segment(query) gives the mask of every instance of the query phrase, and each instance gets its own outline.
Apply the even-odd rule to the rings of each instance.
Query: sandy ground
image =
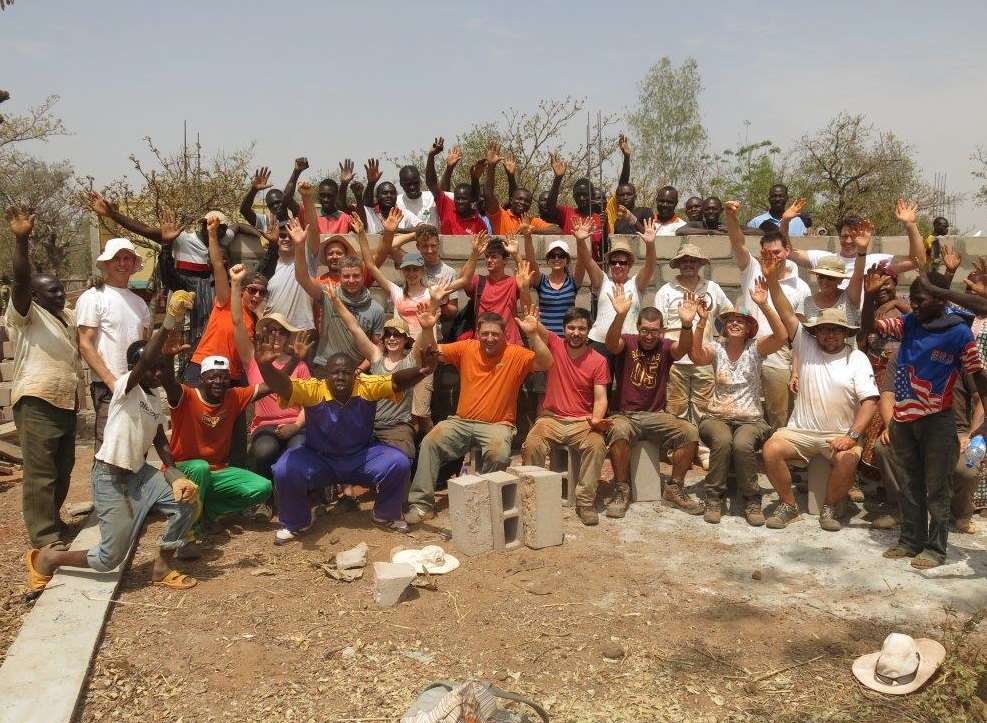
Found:
[[[210,538],[204,559],[184,566],[201,584],[185,594],[149,587],[150,562],[162,521],[152,520],[139,545],[108,624],[85,697],[80,720],[396,720],[421,689],[431,681],[476,676],[540,701],[557,721],[750,720],[932,720],[920,706],[934,703],[950,682],[944,673],[907,703],[865,692],[849,673],[855,656],[878,649],[886,633],[897,630],[919,636],[948,637],[950,620],[963,620],[987,601],[987,534],[952,535],[949,564],[927,573],[879,557],[895,534],[871,532],[860,518],[839,533],[825,533],[810,516],[783,531],[749,528],[741,517],[726,515],[718,527],[654,503],[639,503],[621,520],[602,519],[598,528],[586,528],[566,509],[564,546],[460,558],[463,566],[389,610],[378,610],[371,597],[369,577],[347,584],[330,579],[319,567],[335,553],[365,540],[372,560],[386,560],[393,545],[438,543],[456,552],[441,534],[448,526],[447,512],[409,538],[370,527],[368,510],[323,516],[302,543],[275,548],[272,527],[233,521]],[[5,651],[27,607],[19,598],[24,533],[19,514],[19,484],[0,489],[0,558],[5,596],[0,644]],[[86,496],[88,461],[80,458],[71,498]],[[967,716],[966,701],[952,701],[957,721]],[[982,642],[978,628],[966,634]]]

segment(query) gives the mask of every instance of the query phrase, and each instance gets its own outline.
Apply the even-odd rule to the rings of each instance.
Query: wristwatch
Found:
[[[861,433],[855,431],[851,429],[847,432],[845,436],[846,436],[855,442],[859,441],[861,437]]]

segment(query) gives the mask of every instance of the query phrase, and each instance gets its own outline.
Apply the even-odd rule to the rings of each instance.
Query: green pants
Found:
[[[64,526],[60,517],[60,509],[66,498],[75,458],[76,412],[59,408],[40,398],[25,396],[19,399],[13,411],[23,457],[22,507],[24,520],[32,545],[39,547],[63,540]]]
[[[265,501],[271,496],[272,488],[271,481],[245,469],[231,466],[216,470],[210,470],[208,462],[198,459],[177,462],[178,467],[199,489],[198,493],[204,520],[213,521],[225,515],[238,512]]]

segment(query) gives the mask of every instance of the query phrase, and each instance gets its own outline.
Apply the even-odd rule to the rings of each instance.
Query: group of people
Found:
[[[399,193],[372,158],[366,165],[366,185],[357,183],[351,161],[341,163],[339,180],[303,181],[308,161],[299,157],[283,191],[271,188],[268,168],[255,172],[235,223],[213,210],[186,228],[167,212],[152,229],[95,192],[89,197],[94,213],[160,245],[159,275],[169,294],[164,321],[155,332],[149,307],[127,285],[142,262],[129,238],[111,238],[96,261],[102,276],[69,310],[58,278],[32,270],[28,258],[34,219],[30,210],[14,206],[6,214],[16,240],[11,298],[5,318],[15,343],[14,415],[24,452],[24,517],[32,548],[25,555],[29,590],[41,590],[60,565],[110,570],[121,562],[152,508],[169,516],[152,572],[153,584],[183,590],[195,584],[172,560],[196,556],[204,531],[228,514],[278,521],[275,544],[286,544],[306,534],[316,509],[331,504],[351,507],[366,487],[373,491],[372,523],[402,532],[433,517],[440,470],[479,447],[481,474],[509,465],[521,391],[531,377],[544,380],[538,415],[522,445],[524,463],[542,465],[560,447],[579,450],[575,511],[584,525],[598,525],[598,483],[608,455],[614,468],[604,513],[621,519],[631,503],[630,457],[636,440],[655,440],[672,461],[663,503],[718,524],[733,475],[749,525],[781,529],[800,517],[790,469],[824,456],[831,468],[819,522],[824,530],[839,531],[842,501],[862,495],[855,481],[869,469],[881,483],[885,511],[873,524],[902,530],[885,557],[909,557],[917,568],[943,563],[950,521],[970,532],[976,471],[963,473],[959,450],[983,426],[983,352],[987,350],[987,264],[978,263],[963,294],[948,289],[960,257],[938,237],[921,237],[915,205],[899,201],[897,212],[910,240],[907,258],[871,253],[872,226],[855,215],[838,220],[839,251],[799,250],[789,240],[813,226],[801,199],[790,204],[785,185],[771,187],[767,211],[742,226],[738,202],[690,198],[680,219],[676,188],[659,189],[652,208],[640,207],[630,176],[631,149],[623,137],[620,183],[609,198],[586,177],[574,180],[571,206],[559,203],[566,164],[553,156],[554,182],[538,199],[515,181],[516,162],[494,142],[470,169],[471,184],[449,185],[462,150],[450,149],[441,179],[435,169],[445,141],[434,139],[423,172],[411,165],[398,170]],[[82,360],[89,366],[95,422],[94,498],[102,539],[91,551],[70,551],[60,512],[73,466]],[[740,295],[733,301],[703,271],[710,258],[688,237],[727,235],[740,273]],[[434,372],[440,362],[459,370],[458,402],[453,416],[433,420]],[[267,250],[255,269],[230,259],[231,239],[240,231],[265,238]],[[656,237],[684,236],[669,265],[674,275],[647,299],[658,266]],[[471,255],[458,271],[441,259],[442,235],[472,236]],[[781,500],[766,515],[757,478],[760,463]],[[685,476],[697,461],[707,469],[701,501],[686,490]],[[907,302],[896,298],[897,273],[917,269]],[[592,294],[591,310],[575,304],[587,277]],[[543,266],[536,256],[534,235],[548,235]],[[507,175],[508,199],[497,197],[497,168]],[[369,289],[375,282],[389,301],[386,310]],[[799,278],[800,267],[812,272],[815,290]],[[266,213],[257,215],[253,204],[263,190]],[[154,445],[161,465],[145,460]],[[381,270],[391,259],[398,275]]]

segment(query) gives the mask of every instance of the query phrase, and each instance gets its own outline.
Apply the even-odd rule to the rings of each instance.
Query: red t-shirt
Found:
[[[434,196],[436,206],[441,222],[440,233],[451,235],[471,235],[486,230],[486,226],[481,217],[474,211],[472,216],[462,218],[457,215],[454,201],[442,192]]]
[[[326,216],[319,212],[317,217],[320,234],[345,234],[349,232],[351,220],[349,215],[344,212],[338,212],[335,217]],[[300,207],[301,219],[304,226],[306,216],[304,203]]]
[[[617,369],[615,373],[618,379],[616,412],[632,412],[637,411],[660,412],[665,410],[666,400],[667,382],[672,362],[671,349],[675,342],[668,338],[662,338],[657,347],[648,353],[639,348],[639,337],[635,335],[622,334],[625,346],[623,353],[617,359]]]
[[[560,205],[558,208],[561,218],[561,227],[564,234],[572,234],[575,223],[584,219],[591,218],[594,231],[591,237],[593,257],[599,262],[602,258],[602,218],[600,213],[592,213],[590,217],[580,214],[576,208],[571,206]]]
[[[234,327],[229,303],[223,305],[216,299],[205,328],[190,362],[201,363],[207,356],[218,355],[226,357],[230,363],[230,375],[233,380],[244,378],[244,372],[234,338]],[[254,339],[255,314],[244,308],[243,313],[244,324],[249,337]]]
[[[548,346],[555,362],[547,372],[547,385],[542,407],[545,411],[563,418],[587,418],[592,416],[595,385],[607,385],[609,381],[609,373],[607,361],[602,355],[587,345],[585,353],[577,358],[572,358],[568,352],[565,340],[554,333],[549,331]]]
[[[519,292],[515,277],[510,275],[506,275],[501,280],[491,281],[488,276],[485,282],[482,297],[478,302],[477,313],[491,312],[499,314],[506,322],[505,333],[508,343],[522,344],[521,334],[516,322],[515,316]],[[475,298],[480,276],[474,275],[470,285],[465,289],[470,298]]]
[[[205,402],[196,388],[183,384],[181,397],[177,406],[171,409],[172,430],[170,448],[176,462],[194,459],[202,459],[208,462],[212,470],[225,468],[228,464],[233,429],[236,419],[252,401],[258,387],[233,387],[228,389],[222,402],[215,406]]]

